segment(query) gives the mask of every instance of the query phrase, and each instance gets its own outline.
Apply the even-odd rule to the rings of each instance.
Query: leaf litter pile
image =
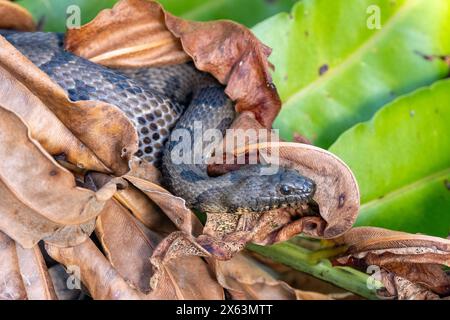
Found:
[[[347,267],[365,272],[370,265],[378,267],[378,297],[394,299],[443,299],[450,294],[450,279],[444,267],[450,265],[450,240],[368,227],[351,228],[358,214],[360,197],[355,177],[345,163],[328,151],[308,144],[285,142],[277,138],[264,142],[257,139],[235,150],[235,158],[256,149],[279,154],[281,165],[298,169],[317,183],[314,200],[318,208],[308,215],[286,209],[240,215],[208,214],[204,223],[186,206],[183,199],[175,197],[161,186],[161,173],[151,165],[133,156],[137,150],[138,138],[134,126],[116,106],[98,101],[71,101],[63,90],[4,39],[0,37],[0,246],[0,299],[77,299],[88,297],[95,299],[335,299],[357,297],[311,277],[308,288],[296,288],[276,272],[284,267],[244,249],[250,242],[264,247],[294,239],[313,245],[324,243],[329,253],[328,258],[336,268]],[[142,0],[122,0],[112,9],[102,11],[94,20],[78,29],[71,29],[65,35],[65,49],[99,64],[115,68],[138,68],[177,64],[192,60],[198,69],[210,73],[226,86],[225,92],[234,102],[239,115],[232,125],[233,129],[261,129],[269,131],[282,105],[271,77],[272,66],[267,59],[272,50],[260,42],[246,27],[230,21],[192,22],[170,15],[157,2]],[[36,27],[29,13],[14,3],[1,0],[0,5],[0,28],[32,32]],[[238,165],[209,165],[208,172],[216,175],[236,169]],[[305,280],[308,276],[289,270],[290,277]],[[300,232],[309,238],[296,239]],[[271,266],[273,272],[268,272],[264,264]]]

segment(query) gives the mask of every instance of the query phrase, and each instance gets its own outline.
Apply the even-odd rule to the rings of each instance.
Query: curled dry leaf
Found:
[[[159,4],[153,1],[131,0],[119,1],[112,9],[102,10],[94,20],[78,29],[69,29],[66,35],[65,47],[76,54],[97,63],[112,67],[139,67],[164,65],[181,63],[190,60],[183,50],[179,41],[166,29],[164,13]]]
[[[0,284],[0,299],[10,299],[15,300],[19,299],[42,300],[55,300],[57,297],[50,277],[41,252],[37,245],[30,249],[25,249],[15,242],[5,234],[0,231]]]
[[[191,58],[198,69],[213,74],[222,84],[227,85],[225,93],[236,102],[236,110],[240,112],[248,110],[254,113],[258,121],[265,127],[269,128],[279,111],[281,102],[271,77],[270,70],[273,66],[266,60],[272,51],[257,39],[248,28],[231,21],[196,22],[184,20],[174,16],[164,10],[157,2],[144,0],[121,0],[112,10],[104,10],[92,21],[79,29],[69,30],[66,37],[66,49],[95,62],[113,67],[146,67],[181,63]]]
[[[294,289],[284,282],[276,279],[266,271],[262,267],[258,262],[240,253],[228,261],[209,260],[213,266],[218,280],[221,285],[228,290],[234,300],[331,300],[330,296],[318,293],[298,290]]]
[[[281,101],[271,77],[270,70],[274,68],[267,60],[272,50],[260,42],[250,30],[241,25],[231,21],[194,22],[181,19],[166,12],[166,23],[168,28],[176,37],[180,38],[183,48],[192,58],[197,68],[210,73],[223,84],[227,84],[225,92],[236,104],[237,112],[249,111],[253,112],[260,123],[265,127],[270,128],[281,107]]]
[[[146,194],[169,218],[178,229],[192,235],[197,235],[201,234],[203,228],[199,220],[191,210],[187,208],[184,199],[174,196],[168,191],[157,184],[141,178],[137,177],[131,172],[123,177],[137,188]]]
[[[357,258],[365,258],[369,255],[370,262],[378,264],[400,262],[404,262],[406,258],[409,262],[416,263],[435,263],[450,266],[450,240],[441,238],[417,234],[413,234],[374,227],[358,227],[351,230],[338,238],[334,239],[336,243],[348,246],[347,252],[339,261],[344,262],[348,257],[353,256]],[[390,254],[383,259],[377,259],[376,255]]]
[[[134,214],[134,216],[149,229],[164,234],[168,234],[176,230],[175,226],[159,207],[147,196],[137,188],[130,184],[125,187],[120,189],[114,194],[114,198]],[[111,176],[101,173],[91,172],[86,175],[85,181],[91,181],[94,189],[97,190],[107,184],[113,179]],[[136,173],[135,167],[132,163],[132,172]],[[147,179],[151,179],[148,175],[147,173]],[[142,167],[139,170],[144,171]],[[154,169],[153,165],[151,168]]]
[[[61,244],[74,244],[84,240],[87,236],[78,225],[88,223],[100,213],[106,200],[112,197],[116,189],[115,183],[108,184],[96,193],[89,190],[77,187],[73,175],[59,165],[55,161],[42,147],[38,142],[31,138],[30,133],[24,122],[13,113],[4,109],[0,102],[0,131],[9,133],[0,135],[0,153],[2,157],[0,164],[0,229],[26,248],[33,248],[38,241],[44,238],[50,239]]]
[[[414,284],[416,289],[420,287],[422,291],[429,291],[435,294],[444,295],[450,295],[450,276],[443,270],[443,266],[450,266],[450,240],[431,236],[418,235],[372,227],[361,227],[352,229],[340,237],[334,240],[337,244],[348,246],[347,250],[342,256],[337,258],[336,262],[340,264],[353,265],[360,267],[366,267],[371,265],[378,266],[391,275],[383,278],[387,289],[392,288],[391,293],[399,289],[399,296],[405,297]],[[399,284],[404,284],[403,288]]]
[[[92,298],[106,300],[117,300],[121,299],[136,300],[141,298],[138,292],[130,287],[126,281],[121,277],[91,240],[89,239],[79,245],[71,247],[59,247],[49,244],[45,246],[46,250],[51,257],[60,263],[66,266],[78,266],[82,282],[86,287]]]
[[[49,274],[41,252],[38,245],[37,245],[30,249],[26,249],[16,243],[16,250],[19,263],[20,271],[24,284],[28,299],[31,300],[56,300],[57,298],[50,275]]]
[[[381,282],[385,285],[386,291],[381,293],[379,297],[386,299],[411,300],[440,300],[440,296],[418,283],[415,283],[388,271],[382,270],[380,273]]]
[[[64,154],[68,161],[86,169],[105,172],[113,172],[118,175],[123,174],[129,170],[128,162],[137,150],[137,133],[133,125],[117,107],[104,103],[92,101],[82,101],[74,102],[70,101],[64,90],[56,84],[44,73],[28,60],[7,41],[0,35],[0,81],[2,85],[0,89],[0,103],[2,107],[11,111],[20,116],[30,129],[32,136],[52,155],[59,155]]]
[[[18,257],[16,253],[15,242],[5,234],[0,231],[0,300],[21,300],[26,299],[27,296],[23,281],[20,273]]]
[[[25,9],[19,5],[8,1],[0,0],[0,18],[1,16],[0,25],[0,29],[10,29],[24,31],[35,31],[36,27],[31,14]]]
[[[211,276],[205,263],[199,257],[186,257],[174,264],[170,262],[159,265],[157,277],[159,281],[155,287],[150,288],[150,278],[153,274],[150,258],[161,237],[148,229],[137,221],[128,211],[115,201],[110,201],[97,221],[97,233],[108,259],[104,257],[95,245],[89,240],[78,246],[67,248],[57,247],[47,244],[46,248],[49,254],[59,262],[65,265],[76,265],[80,267],[81,280],[94,299],[141,299],[145,300],[162,299],[223,299],[223,290]],[[202,282],[202,286],[197,285]]]
[[[318,205],[320,216],[326,223],[323,229],[320,229],[324,226],[318,223],[316,227],[312,224],[307,224],[308,228],[303,231],[313,236],[327,238],[334,238],[344,233],[350,229],[356,219],[359,209],[359,189],[355,178],[352,172],[344,162],[334,155],[322,149],[310,145],[294,143],[283,143],[285,142],[273,143],[270,142],[264,145],[256,145],[248,147],[250,151],[254,148],[261,150],[265,150],[269,154],[276,152],[279,156],[281,166],[290,167],[297,170],[302,174],[312,179],[316,184],[316,191],[313,199]]]
[[[96,234],[100,241],[108,259],[121,276],[135,288],[145,293],[150,292],[150,278],[152,274],[152,267],[149,260],[155,248],[161,239],[158,235],[146,228],[130,215],[128,211],[115,200],[111,200],[97,220]]]

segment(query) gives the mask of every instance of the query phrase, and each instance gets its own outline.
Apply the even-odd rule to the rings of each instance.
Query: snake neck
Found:
[[[215,81],[207,84],[197,90],[189,106],[172,131],[164,152],[162,170],[164,179],[164,183],[169,190],[186,200],[187,205],[191,208],[206,212],[226,212],[229,208],[217,201],[210,201],[219,198],[221,191],[229,189],[233,186],[233,180],[229,174],[218,177],[209,177],[206,169],[211,150],[217,149],[226,131],[231,125],[235,117],[234,106],[225,94],[222,86]]]

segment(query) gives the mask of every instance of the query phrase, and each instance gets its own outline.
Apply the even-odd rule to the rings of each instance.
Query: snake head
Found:
[[[280,208],[297,208],[306,203],[311,201],[316,189],[314,181],[302,175],[296,170],[284,168],[280,168],[275,174],[267,175],[261,175],[259,170],[252,168],[247,171],[242,169],[238,171],[240,177],[234,177],[236,180],[233,187],[225,191],[221,198],[222,204],[228,208],[228,212],[233,213],[258,212],[262,212]]]

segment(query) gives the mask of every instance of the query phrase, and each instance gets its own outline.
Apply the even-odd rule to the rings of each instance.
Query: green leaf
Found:
[[[375,226],[415,233],[419,232],[443,237],[447,237],[450,231],[450,80],[443,80],[430,87],[421,89],[409,95],[402,97],[381,109],[371,121],[357,125],[343,134],[330,149],[348,164],[356,176],[361,192],[361,209],[356,225]]]
[[[84,24],[90,21],[103,9],[112,7],[118,0],[20,0],[16,2],[27,9],[33,16],[36,21],[43,21],[44,31],[64,32],[66,29],[66,21],[68,16],[71,16],[72,12],[68,8],[72,5],[77,5],[80,9],[81,24]]]
[[[436,0],[360,0],[356,1],[342,0],[303,0],[294,7],[291,14],[279,14],[255,26],[254,31],[261,40],[273,48],[271,60],[276,67],[274,78],[284,105],[275,124],[284,139],[291,140],[295,132],[305,136],[318,146],[329,147],[342,132],[359,122],[367,120],[382,106],[396,97],[433,82],[448,75],[448,65],[439,59],[425,59],[424,55],[442,55],[450,53],[450,7],[448,1]],[[378,6],[381,20],[381,30],[371,28],[375,17],[372,5]]]
[[[266,18],[283,11],[289,11],[293,5],[298,1],[296,0],[181,0],[160,0],[159,2],[169,11],[174,14],[190,20],[204,21],[220,19],[230,19],[249,26],[252,26]]]
[[[161,0],[160,2],[169,12],[187,19],[198,20],[230,19],[251,26],[264,19],[282,11],[288,11],[297,0],[186,0]],[[73,5],[77,5],[81,10],[81,23],[85,24],[94,18],[100,10],[111,7],[119,0],[20,0],[16,2],[29,10],[37,21],[45,17],[44,31],[53,31],[64,32],[66,28],[67,10],[68,6]]]

